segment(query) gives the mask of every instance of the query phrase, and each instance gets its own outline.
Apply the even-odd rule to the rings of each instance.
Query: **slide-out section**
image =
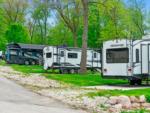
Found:
[[[141,44],[141,72],[143,75],[147,75],[150,74],[150,67],[149,69],[150,65],[150,61],[149,63],[150,57],[149,59],[150,54],[149,50],[150,46],[149,44]]]

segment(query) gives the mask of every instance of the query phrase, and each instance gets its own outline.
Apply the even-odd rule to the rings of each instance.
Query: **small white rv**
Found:
[[[52,69],[59,69],[61,73],[76,73],[78,72],[80,68],[81,54],[81,49],[79,48],[71,48],[61,47],[51,46],[47,46],[49,47],[45,47],[43,51],[44,63],[44,68],[45,70]],[[101,67],[101,62],[100,64],[101,60],[100,62],[101,59],[100,52],[90,49],[88,49],[87,52],[87,68],[90,69],[100,69]]]
[[[103,43],[102,56],[102,67],[103,77],[106,78],[114,78],[127,79],[129,80],[131,85],[138,84],[139,86],[142,82],[142,80],[148,80],[150,76],[150,36],[145,36],[143,39],[139,40],[134,40],[122,39],[107,41]]]

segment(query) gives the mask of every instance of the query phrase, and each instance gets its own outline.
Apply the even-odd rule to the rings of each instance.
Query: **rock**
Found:
[[[138,103],[139,102],[138,98],[137,98],[134,96],[130,96],[130,99],[131,103]]]
[[[109,113],[120,113],[121,112],[121,109],[115,108],[115,106],[111,107],[108,109]],[[118,104],[116,107],[119,107],[120,108],[122,106]],[[119,106],[118,105],[119,105]]]
[[[83,104],[84,106],[88,106],[92,104],[93,104],[93,100],[91,100],[93,99],[86,97],[81,98],[83,99]]]
[[[118,103],[118,97],[114,96],[111,96],[107,102],[107,104],[109,104],[114,105]]]
[[[101,104],[99,105],[104,104],[108,101],[108,98],[106,97],[96,97],[95,99],[96,103]]]
[[[119,96],[118,99],[118,103],[121,104],[124,109],[130,109],[131,107],[131,102],[128,96]]]
[[[150,108],[146,108],[146,110],[150,111]]]
[[[134,109],[136,109],[140,108],[140,104],[138,103],[132,103],[131,107]]]
[[[122,105],[121,104],[117,104],[113,106],[115,108],[119,111],[123,110],[122,109]]]
[[[103,105],[105,108],[110,108],[112,105],[109,104],[105,104]],[[102,104],[101,104],[102,105]]]
[[[143,103],[140,105],[144,108],[150,108],[150,103]]]
[[[145,103],[146,101],[146,99],[144,95],[143,95],[139,97],[139,102],[141,103]]]
[[[108,113],[118,113],[117,109],[112,107],[111,108],[110,107],[108,111],[110,112]]]

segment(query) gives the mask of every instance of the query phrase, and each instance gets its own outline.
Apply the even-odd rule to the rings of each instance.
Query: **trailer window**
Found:
[[[128,63],[129,61],[129,52],[128,48],[118,48],[116,49],[108,49],[106,52],[106,57],[107,63]]]
[[[78,54],[76,53],[68,53],[68,58],[74,58],[72,59],[78,58]]]
[[[51,58],[52,57],[52,53],[46,53],[46,58]]]
[[[10,55],[16,55],[17,57],[18,54],[16,50],[10,50]]]
[[[139,63],[139,49],[136,49],[136,63]]]
[[[60,56],[63,57],[64,57],[64,51],[61,51],[61,52]]]
[[[97,58],[97,53],[94,53],[94,58]]]

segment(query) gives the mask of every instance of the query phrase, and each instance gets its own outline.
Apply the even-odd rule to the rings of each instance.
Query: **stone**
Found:
[[[131,107],[134,109],[136,109],[140,108],[140,103],[132,103]]]
[[[118,97],[114,96],[111,96],[107,102],[109,104],[113,105],[117,104],[118,100]]]
[[[138,98],[137,98],[134,96],[130,96],[130,99],[131,103],[138,103],[139,102]]]
[[[150,108],[146,108],[146,110],[150,111]]]
[[[113,106],[115,108],[119,111],[123,110],[122,109],[122,105],[121,104],[117,104]]]
[[[128,96],[119,96],[118,99],[118,103],[121,104],[124,109],[130,109],[131,107],[131,102]]]
[[[150,108],[150,103],[143,103],[140,105],[144,108]]]
[[[146,101],[146,99],[144,95],[143,95],[139,97],[139,102],[141,103],[145,103]]]
[[[106,97],[95,97],[95,99],[94,99],[96,103],[102,105],[100,104],[105,104],[108,100],[108,98]]]
[[[119,112],[116,108],[112,107],[108,109],[109,113],[119,113]]]

